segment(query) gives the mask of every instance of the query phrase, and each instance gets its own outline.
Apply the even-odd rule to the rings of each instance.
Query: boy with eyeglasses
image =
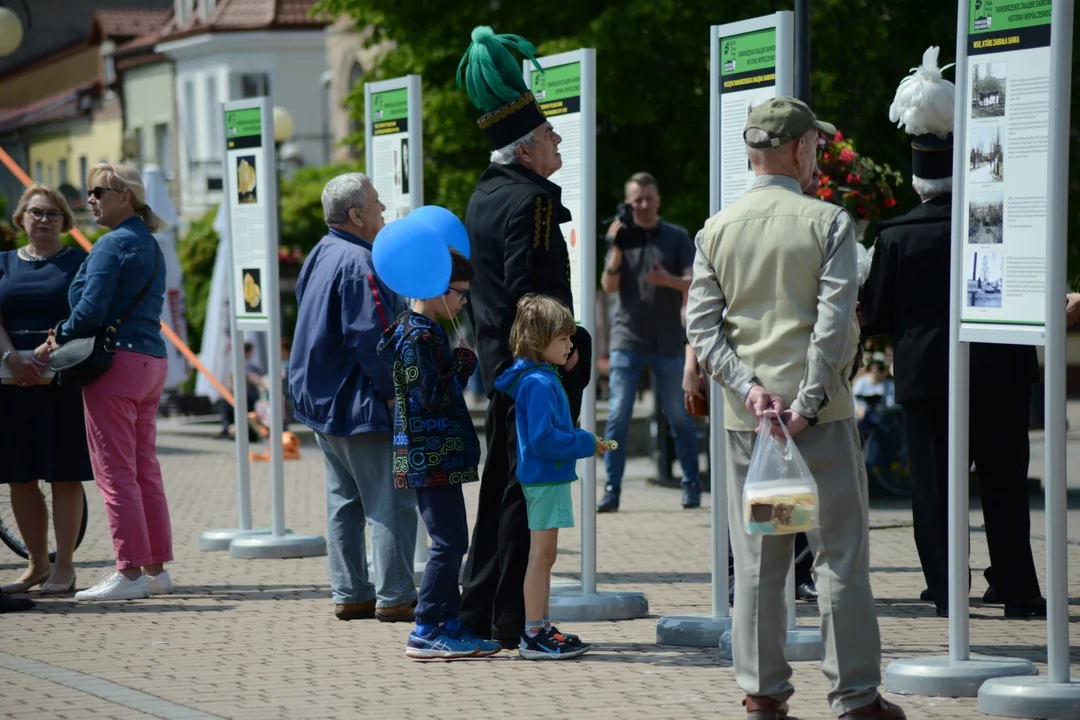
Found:
[[[394,453],[394,481],[398,491],[415,491],[419,509],[432,543],[420,588],[415,612],[416,624],[407,641],[406,656],[417,659],[449,659],[493,655],[501,649],[499,643],[479,638],[461,624],[458,616],[460,605],[459,577],[462,559],[470,543],[462,484],[479,480],[477,469],[480,458],[479,441],[462,394],[477,364],[476,354],[463,342],[455,349],[439,322],[454,321],[468,300],[468,290],[475,271],[465,256],[451,249],[452,268],[448,289],[441,296],[415,301],[412,311],[403,314],[385,333],[378,353],[392,368],[396,399],[393,435]]]

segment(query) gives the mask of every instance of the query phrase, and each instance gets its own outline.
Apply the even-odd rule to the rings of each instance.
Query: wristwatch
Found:
[[[3,352],[2,356],[0,356],[0,364],[7,365],[7,363],[9,356],[16,352],[13,348]]]
[[[621,265],[617,268],[612,269],[609,267],[605,266],[605,273],[608,275],[619,275],[621,272]]]

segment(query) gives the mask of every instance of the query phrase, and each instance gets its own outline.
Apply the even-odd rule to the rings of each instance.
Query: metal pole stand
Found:
[[[199,541],[199,550],[210,552],[220,552],[229,551],[232,541],[238,538],[269,535],[273,532],[271,528],[252,529],[248,422],[246,409],[237,413],[236,408],[247,408],[247,391],[246,382],[234,382],[234,425],[236,429],[235,446],[237,462],[239,524],[237,528],[213,529],[202,532]],[[234,378],[245,378],[243,353],[235,350],[243,347],[243,335],[236,327],[234,315],[230,311],[230,327],[233,367],[232,372]],[[230,294],[232,285],[230,278]],[[240,421],[241,415],[245,420]]]
[[[696,647],[718,647],[723,633],[730,632],[732,625],[729,608],[728,521],[725,476],[725,447],[723,433],[723,410],[722,387],[714,381],[710,381],[710,422],[709,426],[710,478],[711,485],[710,500],[712,552],[712,615],[661,616],[656,629],[656,643],[666,645]]]
[[[1046,281],[1045,412],[1045,458],[1046,476],[1045,505],[1046,525],[1048,677],[1004,677],[985,682],[978,692],[978,709],[984,714],[1007,717],[1064,719],[1080,717],[1080,678],[1070,676],[1068,589],[1066,447],[1066,313],[1061,299],[1067,291],[1066,254],[1068,198],[1068,159],[1053,153],[1048,156]],[[1052,5],[1049,135],[1069,129],[1070,93],[1074,0],[1058,0]]]
[[[905,658],[893,661],[885,668],[884,685],[887,692],[936,697],[976,697],[981,685],[992,678],[1038,674],[1035,666],[1026,660],[971,655],[969,631],[969,448],[970,344],[961,340],[961,283],[965,283],[963,223],[967,209],[964,183],[960,182],[954,187],[951,236],[952,240],[950,315],[948,469],[948,529],[949,655],[945,657]],[[970,3],[962,0],[958,3],[956,75],[956,118],[964,118],[969,111],[967,101],[968,31]],[[954,167],[960,170],[966,161],[966,122],[958,120],[954,132]]]

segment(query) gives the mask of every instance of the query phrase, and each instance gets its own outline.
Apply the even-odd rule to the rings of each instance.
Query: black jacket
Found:
[[[548,294],[573,309],[568,249],[559,225],[570,220],[570,212],[561,205],[561,188],[523,166],[491,164],[482,174],[470,199],[465,217],[476,275],[471,285],[469,309],[474,323],[481,371],[487,396],[493,393],[495,379],[512,365],[509,338],[518,300],[529,292]]]
[[[889,334],[893,336],[896,402],[948,396],[949,335],[951,286],[951,194],[944,194],[923,203],[903,216],[881,223],[870,274],[862,290],[861,309],[865,323],[863,335]],[[1015,389],[1030,390],[1030,385],[1039,380],[1039,367],[1035,347],[973,343],[970,355],[970,387],[972,393],[989,394]]]

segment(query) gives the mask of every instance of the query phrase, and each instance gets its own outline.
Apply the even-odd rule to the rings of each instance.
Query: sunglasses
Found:
[[[61,219],[63,215],[61,211],[54,209],[45,210],[40,208],[31,208],[26,211],[31,217],[37,221],[45,220],[49,222],[55,222]]]
[[[115,192],[117,193],[122,192],[111,188],[98,186],[93,188],[88,191],[88,196],[91,196],[96,199],[100,200],[106,192]]]
[[[469,296],[469,290],[462,290],[451,286],[448,289],[447,294],[451,291],[458,292],[460,301],[467,301]]]

